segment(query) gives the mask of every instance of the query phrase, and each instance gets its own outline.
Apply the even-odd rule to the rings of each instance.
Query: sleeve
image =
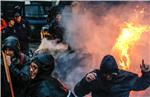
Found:
[[[150,72],[143,72],[141,77],[138,77],[137,75],[133,77],[132,85],[131,90],[138,91],[143,90],[149,87],[150,85]]]
[[[79,82],[78,82],[74,89],[75,94],[79,97],[81,97],[91,92],[91,84],[90,83],[86,81],[85,77]]]
[[[25,63],[21,69],[20,69],[15,66],[17,65],[11,64],[10,66],[10,70],[13,75],[19,80],[25,82],[27,82],[29,79],[29,66],[26,64]]]

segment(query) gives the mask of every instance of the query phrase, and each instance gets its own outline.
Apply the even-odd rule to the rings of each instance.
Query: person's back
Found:
[[[119,70],[114,59],[114,61],[110,60],[114,58],[111,56],[106,56],[103,60],[101,65],[100,70],[95,70],[89,73],[76,85],[74,90],[77,96],[83,96],[91,92],[92,93],[92,97],[129,97],[130,92],[131,90],[136,91],[144,90],[145,89],[149,87],[150,83],[150,71],[146,72],[143,71],[143,75],[140,77],[138,77],[138,75],[127,71],[121,70]]]

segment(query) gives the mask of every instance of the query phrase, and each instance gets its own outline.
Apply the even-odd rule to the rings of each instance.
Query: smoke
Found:
[[[38,48],[35,52],[35,54],[44,53],[49,53],[53,55],[55,57],[59,56],[60,55],[65,52],[68,48],[68,45],[66,44],[61,43],[57,43],[57,40],[49,40],[45,38],[43,38],[41,42],[41,43]]]
[[[65,41],[77,52],[69,54],[70,53],[68,53],[58,58],[58,63],[61,64],[58,69],[60,77],[68,84],[70,85],[71,89],[73,89],[74,85],[88,72],[92,70],[100,67],[100,62],[104,55],[108,54],[112,54],[112,48],[114,45],[118,36],[120,35],[122,24],[123,26],[125,22],[127,22],[131,21],[137,24],[146,25],[150,25],[150,2],[114,2],[80,2],[75,4],[71,7],[67,7],[63,10],[62,15],[62,25],[65,29],[65,37],[64,35]],[[137,41],[133,47],[130,47],[131,64],[131,68],[130,71],[137,73],[141,72],[140,71],[139,64],[140,64],[142,59],[144,59],[146,64],[150,64],[150,43],[149,41],[150,31],[147,31],[142,34],[141,38]],[[147,89],[143,95],[143,97],[147,97],[150,93],[148,92],[150,89]],[[139,97],[137,92],[131,96],[134,97]]]

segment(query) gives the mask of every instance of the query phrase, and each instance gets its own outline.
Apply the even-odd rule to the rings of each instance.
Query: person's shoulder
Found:
[[[25,54],[21,52],[20,56],[21,54],[21,57],[22,63],[26,63],[30,61],[29,55],[28,57],[26,54]]]
[[[99,69],[96,69],[92,70],[88,73],[92,73],[92,72],[96,73],[100,71]]]
[[[66,87],[66,85],[61,81],[53,77],[52,78],[51,76],[49,81],[54,84],[55,87],[63,89],[65,91],[69,90],[68,89],[68,87]]]
[[[27,59],[30,59],[28,58],[30,57],[25,54],[21,52],[21,56]]]
[[[9,30],[9,26],[7,26],[1,31],[8,31]]]
[[[49,82],[46,80],[42,81],[40,81],[37,86],[37,88],[40,92],[45,91],[49,91]]]
[[[48,92],[50,93],[46,93],[43,95],[55,95],[54,97],[59,97],[61,96],[56,96],[56,95],[63,95],[67,95],[68,93],[68,89],[61,83],[63,82],[61,82],[55,78],[51,78],[51,76],[49,80],[45,80],[40,83],[38,87],[40,92],[43,93],[43,91]],[[62,96],[63,97],[65,96]]]
[[[39,96],[37,97],[49,97],[50,93],[49,92],[49,87],[46,81],[41,81],[43,82],[38,83],[37,87],[36,87],[34,92],[36,93],[34,94]]]
[[[99,69],[95,69],[92,71],[88,73],[94,73],[99,74],[100,72],[100,70]]]
[[[29,23],[30,22],[26,19],[23,19],[20,21],[24,24],[28,25]]]

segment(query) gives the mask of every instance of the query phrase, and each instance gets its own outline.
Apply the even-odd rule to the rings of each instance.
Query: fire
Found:
[[[130,68],[131,58],[130,60],[130,55],[129,51],[131,47],[133,47],[135,43],[139,40],[142,34],[143,33],[149,30],[150,30],[150,26],[136,25],[134,23],[130,22],[128,23],[124,23],[126,24],[122,27],[124,28],[122,29],[120,34],[119,37],[118,37],[116,42],[112,49],[113,53],[115,53],[117,58],[118,58],[119,64],[121,69],[126,70],[128,70]]]

